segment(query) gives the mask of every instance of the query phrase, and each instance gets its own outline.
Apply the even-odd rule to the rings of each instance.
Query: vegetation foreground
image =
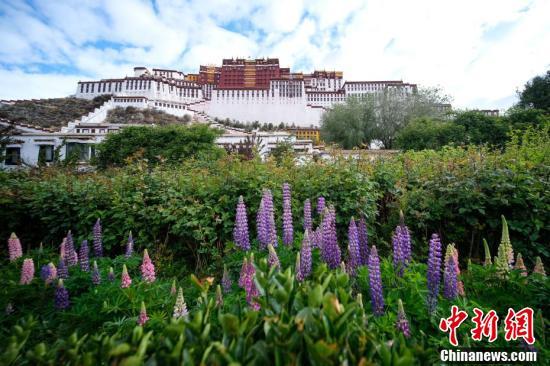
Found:
[[[458,347],[496,347],[519,350],[536,350],[542,364],[548,357],[547,336],[549,287],[544,267],[548,259],[548,133],[529,132],[512,138],[503,152],[476,147],[407,153],[375,162],[343,159],[297,166],[290,160],[261,162],[229,156],[213,161],[195,161],[167,166],[156,166],[138,162],[127,167],[82,174],[58,168],[0,174],[0,219],[8,225],[0,228],[9,245],[1,245],[0,313],[0,364],[54,365],[137,364],[296,364],[300,365],[357,364],[403,365],[439,363],[439,350],[454,347],[439,325],[455,305],[470,316],[457,331]],[[509,309],[519,310],[533,308],[533,344],[522,338],[506,341],[505,317]],[[487,314],[493,309],[500,318],[495,342],[473,340],[471,335],[475,307]]]

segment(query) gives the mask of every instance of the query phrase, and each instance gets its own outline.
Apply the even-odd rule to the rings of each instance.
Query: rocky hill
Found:
[[[138,109],[134,107],[125,107],[127,108],[118,107],[109,111],[106,122],[120,124],[153,124],[158,125],[181,124],[186,124],[192,121],[190,116],[179,117],[168,114],[162,111],[151,109]]]
[[[100,106],[112,96],[109,95],[103,95],[90,100],[80,99],[72,97],[64,98],[40,99],[26,100],[16,101],[10,104],[0,104],[0,118],[4,118],[18,123],[22,123],[50,128],[58,128],[64,126],[69,122],[82,116],[92,111],[96,108]]]

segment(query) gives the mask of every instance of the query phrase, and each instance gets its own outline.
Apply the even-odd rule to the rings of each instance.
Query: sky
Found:
[[[550,0],[517,1],[513,0],[365,0],[189,0],[185,1],[167,0],[39,0],[31,1],[1,0],[0,5],[0,99],[20,99],[60,97],[75,93],[77,81],[132,76],[134,66],[167,68],[196,73],[201,64],[221,64],[222,58],[241,57],[278,57],[282,67],[291,67],[292,71],[310,72],[315,69],[342,70],[346,80],[401,80],[427,87],[438,87],[452,97],[453,108],[507,109],[517,101],[517,91],[533,76],[545,73],[550,66]]]

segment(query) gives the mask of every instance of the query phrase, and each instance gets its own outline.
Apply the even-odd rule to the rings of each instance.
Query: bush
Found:
[[[173,125],[159,127],[141,127],[133,126],[124,128],[118,133],[108,135],[104,141],[97,146],[97,165],[102,168],[109,166],[121,166],[126,164],[128,159],[138,157],[144,159],[152,164],[179,162],[194,157],[201,159],[215,159],[221,156],[223,150],[218,148],[214,142],[220,131],[212,129],[205,125],[196,125],[189,126]]]
[[[463,141],[463,136],[465,133],[465,129],[463,126],[454,124],[453,122],[422,118],[413,121],[400,131],[397,136],[396,141],[397,147],[401,149],[408,150],[439,149],[446,145],[455,144],[460,145]]]

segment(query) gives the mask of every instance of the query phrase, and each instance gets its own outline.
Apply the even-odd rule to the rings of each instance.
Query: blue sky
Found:
[[[439,86],[454,98],[453,105],[462,108],[507,108],[516,101],[515,91],[536,74],[541,74],[550,67],[550,1],[480,0],[447,1],[347,0],[253,0],[245,1],[223,0],[106,0],[88,1],[37,0],[29,1],[3,0],[0,4],[0,99],[18,99],[66,96],[74,93],[77,81],[131,75],[134,66],[173,68],[188,72],[197,72],[199,64],[218,64],[226,57],[279,57],[282,65],[304,72],[320,69],[342,70],[346,80],[378,80],[399,79],[425,86]]]

